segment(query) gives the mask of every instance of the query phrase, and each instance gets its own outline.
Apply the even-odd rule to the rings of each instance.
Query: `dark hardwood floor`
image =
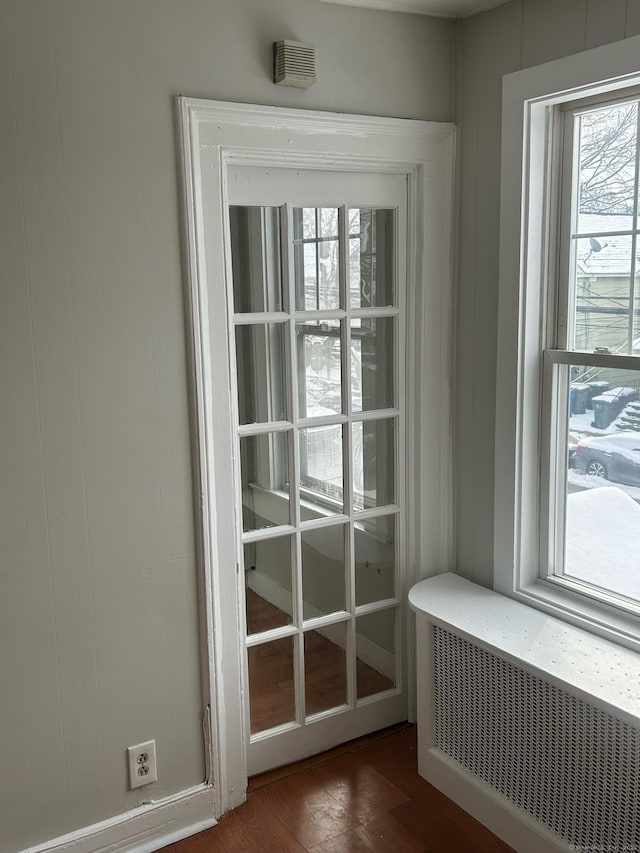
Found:
[[[304,761],[251,779],[247,803],[222,817],[217,827],[164,848],[164,853],[290,853],[309,851],[316,853],[473,853],[509,853],[511,849],[417,774],[416,728],[405,724],[358,740]]]

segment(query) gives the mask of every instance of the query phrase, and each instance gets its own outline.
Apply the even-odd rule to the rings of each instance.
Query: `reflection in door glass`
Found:
[[[289,450],[288,432],[275,432],[253,436],[240,437],[240,449],[242,492],[243,530],[248,531],[261,529],[290,523],[289,476],[288,456]]]
[[[351,306],[360,308],[393,306],[394,210],[357,208],[349,210],[349,297]]]
[[[325,321],[300,323],[296,323],[296,335],[298,362],[298,384],[299,414],[300,418],[320,417],[342,412],[341,345],[339,321]]]
[[[272,324],[240,325],[236,327],[236,354],[239,419],[240,424],[286,420],[285,361],[285,324],[273,323]]]
[[[394,402],[394,318],[360,318],[351,320],[351,378],[352,410],[356,412],[388,408],[393,408]]]
[[[306,715],[310,716],[345,704],[347,700],[346,630],[346,623],[342,622],[317,630],[304,632],[305,701],[306,705]]]
[[[377,419],[353,423],[352,428],[353,474],[353,505],[356,511],[394,503],[395,488],[394,479],[394,419]]]
[[[247,635],[255,634],[292,623],[293,610],[292,591],[293,564],[292,555],[295,539],[290,535],[245,543],[243,549],[245,581]]]
[[[283,307],[283,292],[281,250],[280,208],[231,206],[229,210],[234,303],[235,313],[252,313],[281,311]]]
[[[300,479],[301,493],[300,497],[304,502],[305,517],[324,516],[331,512],[343,512],[343,449],[342,445],[343,427],[339,425],[328,425],[299,430]]]
[[[250,725],[251,735],[295,720],[294,655],[294,637],[286,637],[247,648],[250,703]]]
[[[302,561],[303,617],[309,619],[346,609],[346,589],[345,534],[347,529],[344,524],[301,532]]]
[[[366,519],[354,525],[355,569],[355,584],[356,606],[392,598],[395,592],[395,515]]]
[[[357,698],[361,699],[393,688],[396,684],[395,633],[395,608],[364,615],[356,618],[356,646],[358,650],[357,671]]]
[[[568,413],[568,434],[564,438],[565,454],[559,454],[567,472],[566,482],[564,574],[640,602],[640,427],[640,371],[582,366],[572,366],[570,370],[569,398],[566,402]]]
[[[339,217],[337,208],[294,208],[292,212],[295,287],[295,299],[296,309],[303,311],[330,310],[340,308],[339,243]]]

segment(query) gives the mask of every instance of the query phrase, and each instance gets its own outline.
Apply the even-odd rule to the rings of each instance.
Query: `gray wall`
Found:
[[[455,446],[455,516],[458,571],[469,579],[490,586],[493,572],[493,486],[498,274],[502,75],[579,51],[640,33],[640,0],[515,0],[491,11],[457,22],[457,119],[459,123],[460,179],[458,278],[456,305],[455,384],[456,425]]]
[[[203,780],[194,531],[173,98],[178,94],[290,106],[439,120],[453,119],[453,23],[337,6],[305,0],[0,0],[0,545],[0,852],[13,851],[122,812],[138,803],[147,792],[127,793],[124,752],[127,745],[155,737],[160,777],[153,796],[182,790]],[[284,36],[317,44],[319,82],[307,93],[271,84],[271,42]]]

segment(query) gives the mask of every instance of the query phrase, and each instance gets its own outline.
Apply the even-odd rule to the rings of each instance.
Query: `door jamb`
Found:
[[[213,436],[227,428],[231,387],[227,372],[213,369],[211,341],[226,333],[228,314],[226,279],[230,274],[227,249],[226,170],[229,163],[397,173],[407,175],[408,195],[407,332],[411,361],[407,361],[406,451],[411,470],[418,473],[424,460],[430,461],[430,477],[410,477],[407,492],[407,588],[414,582],[452,568],[452,488],[450,390],[452,290],[453,180],[456,128],[451,124],[255,106],[181,97],[177,99],[184,213],[190,371],[200,609],[206,779],[214,788],[215,818],[244,801],[246,796],[245,705],[240,637],[243,622],[234,532],[224,528],[218,507],[224,507],[225,484],[231,483],[232,451],[214,453]],[[410,708],[415,705],[411,676],[415,658],[410,621],[407,638]],[[223,571],[222,567],[237,563],[235,572]]]

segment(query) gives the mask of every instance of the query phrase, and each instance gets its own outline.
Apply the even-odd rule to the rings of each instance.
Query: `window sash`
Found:
[[[550,281],[554,281],[556,286],[549,288],[551,297],[549,308],[555,322],[547,336],[547,346],[581,352],[576,345],[576,276],[574,247],[576,239],[630,236],[629,307],[628,311],[627,352],[633,354],[635,337],[640,336],[640,291],[638,255],[640,227],[640,90],[636,86],[634,98],[626,90],[623,95],[603,98],[602,95],[567,104],[561,104],[552,109],[551,129],[556,141],[549,168],[552,174],[555,166],[554,159],[558,156],[560,177],[549,195],[559,194],[556,205],[558,212],[557,224],[551,221],[547,239],[552,258],[554,250],[554,230],[557,234],[555,248],[558,260],[554,268],[553,262],[548,272]],[[579,229],[577,221],[579,204],[578,193],[580,174],[580,134],[578,130],[578,120],[587,113],[625,104],[637,103],[633,203],[629,228],[597,231]]]
[[[640,371],[640,356],[633,355],[640,287],[637,283],[636,255],[640,225],[638,213],[640,162],[640,87],[631,98],[629,91],[617,97],[595,97],[548,107],[550,148],[547,157],[546,269],[546,298],[542,300],[546,317],[541,324],[541,375],[539,440],[540,454],[540,483],[538,497],[538,519],[539,535],[538,576],[540,581],[570,593],[593,598],[605,606],[635,614],[640,613],[640,603],[565,574],[565,528],[568,488],[568,454],[569,414],[567,403],[569,397],[570,365]],[[629,229],[588,233],[578,229],[580,162],[580,117],[589,111],[634,101],[638,103],[632,212]],[[629,318],[625,353],[598,348],[593,351],[576,348],[577,283],[575,242],[578,238],[624,236],[631,237],[631,264],[629,284]]]

